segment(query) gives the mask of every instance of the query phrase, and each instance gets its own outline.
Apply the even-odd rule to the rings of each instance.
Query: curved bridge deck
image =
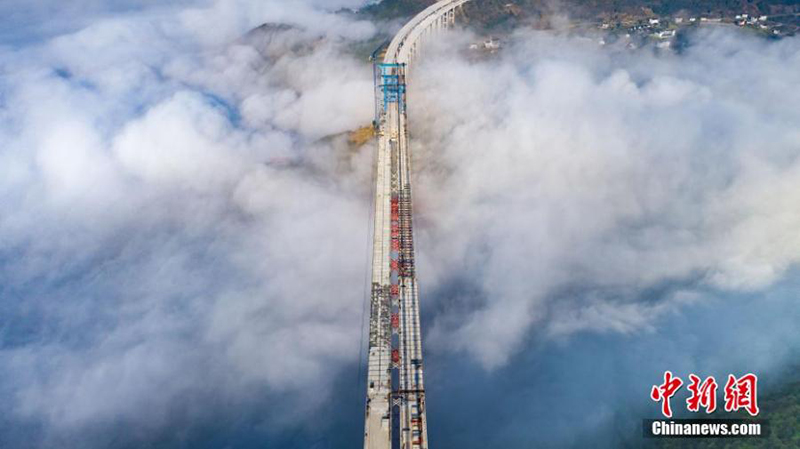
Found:
[[[457,9],[470,0],[446,0],[435,3],[416,16],[401,29],[388,46],[384,61],[376,64],[376,100],[378,136],[375,172],[376,176],[374,222],[366,415],[364,448],[369,449],[428,449],[427,424],[418,295],[414,258],[411,176],[411,160],[408,144],[406,105],[407,72],[425,40],[454,25]]]

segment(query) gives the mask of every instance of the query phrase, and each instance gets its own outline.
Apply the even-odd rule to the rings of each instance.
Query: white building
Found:
[[[484,48],[489,50],[493,50],[501,48],[500,47],[500,41],[494,38],[491,38],[484,41]]]

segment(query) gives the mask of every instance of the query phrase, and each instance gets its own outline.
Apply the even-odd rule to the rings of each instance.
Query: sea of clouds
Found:
[[[122,441],[149,442],[177,421],[206,420],[223,410],[247,409],[249,401],[275,401],[271,395],[297,393],[273,405],[291,412],[314,407],[329,396],[330,371],[358,357],[370,176],[370,152],[349,153],[345,136],[327,138],[370,122],[373,111],[371,68],[345,51],[347,43],[371,37],[376,28],[370,23],[349,21],[301,2],[219,2],[164,7],[144,5],[112,15],[85,5],[95,19],[71,32],[44,38],[34,31],[28,42],[6,46],[0,56],[0,300],[3,315],[0,384],[7,422],[0,438],[4,446],[107,446],[106,430],[123,427]],[[32,422],[36,433],[19,436],[9,430]],[[264,22],[287,24],[245,34]]]
[[[674,52],[648,47],[632,50],[623,42],[602,46],[598,39],[557,32],[518,31],[495,57],[478,57],[463,50],[481,37],[457,33],[428,48],[423,62],[413,70],[409,111],[417,177],[416,210],[421,285],[427,288],[427,354],[436,397],[445,402],[440,413],[448,418],[437,436],[456,447],[516,447],[616,447],[639,444],[638,418],[658,412],[646,394],[668,369],[684,377],[693,372],[719,377],[753,371],[761,375],[762,387],[776,386],[796,369],[800,348],[797,304],[800,210],[800,110],[795,106],[800,98],[800,42],[797,38],[769,41],[733,28],[714,27],[687,34],[687,45]],[[485,413],[473,413],[477,403]]]
[[[349,386],[358,369],[368,249],[372,145],[354,149],[343,135],[373,119],[371,66],[353,50],[386,26],[330,12],[361,1],[188,1],[180,2],[11,2],[0,7],[4,17],[0,59],[0,392],[5,408],[0,424],[0,447],[350,447],[360,443],[359,388]],[[746,370],[776,377],[797,360],[800,344],[793,268],[800,257],[800,109],[800,40],[766,41],[731,29],[696,32],[683,52],[599,47],[595,41],[544,32],[518,32],[498,57],[476,61],[461,50],[478,37],[458,32],[429,49],[413,73],[409,109],[415,168],[415,214],[428,363],[432,441],[462,447],[524,447],[534,441],[555,446],[580,445],[568,420],[612,445],[607,429],[621,410],[650,411],[646,393],[664,369],[705,371]],[[477,418],[469,433],[457,430]],[[493,417],[466,411],[479,407]],[[586,402],[593,391],[601,404]]]
[[[692,286],[702,285],[725,291],[758,291],[776,283],[800,258],[800,214],[797,188],[800,184],[800,93],[800,51],[797,38],[773,42],[728,29],[711,28],[693,34],[690,46],[679,54],[647,48],[632,51],[622,44],[606,49],[593,40],[548,33],[518,32],[502,56],[474,64],[451,49],[464,47],[464,40],[447,43],[426,60],[415,79],[410,115],[417,139],[417,168],[423,188],[419,189],[428,239],[420,250],[429,257],[435,283],[453,269],[468,271],[483,300],[455,323],[441,321],[433,330],[434,337],[447,334],[447,345],[462,345],[488,367],[505,364],[533,325],[553,338],[585,330],[628,333],[647,328],[655,316],[693,298]],[[640,292],[663,283],[688,283],[668,301],[641,301]]]

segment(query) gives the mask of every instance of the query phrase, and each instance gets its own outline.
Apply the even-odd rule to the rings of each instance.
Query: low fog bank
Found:
[[[369,212],[371,155],[367,146],[355,152],[342,133],[369,122],[373,114],[371,68],[349,51],[352,44],[372,37],[375,27],[323,11],[312,2],[263,2],[223,1],[141,8],[96,19],[78,30],[38,42],[8,45],[0,55],[0,233],[0,309],[4,318],[0,333],[0,396],[7,408],[0,423],[0,447],[141,447],[145,445],[221,444],[236,432],[243,441],[264,442],[289,426],[302,428],[329,399],[338,374],[358,360]],[[268,25],[248,34],[254,26],[267,21]]]
[[[795,106],[800,98],[800,40],[769,42],[726,28],[693,34],[682,54],[651,48],[634,50],[600,47],[595,40],[549,32],[518,32],[494,58],[476,58],[464,49],[479,38],[466,34],[454,35],[426,53],[424,62],[414,70],[409,111],[417,177],[415,199],[421,283],[424,294],[432,431],[435,438],[462,447],[526,447],[534,443],[555,447],[618,447],[623,441],[638,443],[640,419],[659,412],[647,393],[668,368],[682,377],[694,372],[722,377],[730,373],[758,372],[764,389],[779,384],[797,363],[800,352],[796,298],[800,249],[797,187],[800,183],[800,112]]]

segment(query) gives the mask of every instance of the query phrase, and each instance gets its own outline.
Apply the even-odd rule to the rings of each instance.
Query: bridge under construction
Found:
[[[423,362],[418,290],[414,258],[411,169],[407,124],[407,76],[411,63],[419,56],[422,43],[455,24],[457,10],[470,0],[444,0],[433,4],[415,17],[400,30],[388,46],[384,58],[374,61],[377,140],[377,152],[375,160],[375,181],[373,242],[364,445],[365,449],[428,449],[425,388],[423,378]]]

